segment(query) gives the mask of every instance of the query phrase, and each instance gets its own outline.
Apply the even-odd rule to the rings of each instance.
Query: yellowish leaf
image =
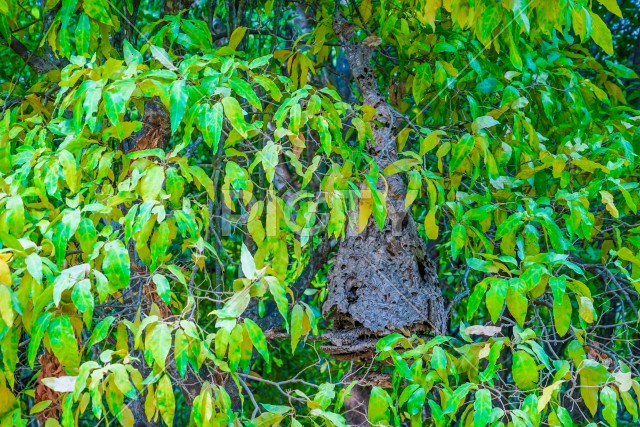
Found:
[[[614,52],[613,48],[612,35],[610,30],[601,18],[600,16],[594,13],[590,12],[592,20],[592,30],[591,37],[607,54],[612,55]]]
[[[245,34],[247,29],[244,27],[237,27],[233,32],[229,40],[229,47],[235,50],[239,44],[242,40]]]
[[[436,207],[430,209],[425,218],[424,222],[425,230],[427,237],[431,240],[437,239],[439,232],[439,228],[435,217],[436,211]]]
[[[3,284],[11,287],[12,281],[10,270],[8,265],[5,260],[1,259],[0,260],[0,284]]]
[[[367,188],[362,190],[359,206],[358,228],[358,232],[361,233],[366,226],[372,213],[372,204],[373,198],[371,190]]]
[[[554,392],[554,391],[558,390],[561,385],[566,381],[561,380],[555,382],[549,386],[544,388],[541,396],[538,402],[537,408],[538,412],[542,412],[550,401]]]
[[[602,199],[602,203],[606,205],[606,209],[614,218],[618,218],[619,217],[619,213],[614,203],[613,195],[607,191],[600,191],[600,192]]]
[[[611,12],[617,16],[621,18],[622,18],[622,12],[617,2],[617,0],[597,0]]]

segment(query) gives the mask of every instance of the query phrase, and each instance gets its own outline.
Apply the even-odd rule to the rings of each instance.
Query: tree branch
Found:
[[[294,295],[294,299],[299,299],[317,273],[327,262],[331,250],[336,246],[337,242],[333,240],[323,240],[316,249],[312,252],[309,262],[295,282],[291,285],[291,289]],[[261,319],[258,313],[258,308],[257,299],[252,301],[245,314],[245,316],[255,321],[265,331],[273,330],[279,328],[282,320],[276,306],[275,301],[267,301],[264,315]]]
[[[9,46],[15,53],[21,57],[23,61],[31,67],[35,71],[40,74],[44,74],[56,69],[59,69],[59,65],[52,62],[31,52],[24,44],[14,37],[12,37]]]

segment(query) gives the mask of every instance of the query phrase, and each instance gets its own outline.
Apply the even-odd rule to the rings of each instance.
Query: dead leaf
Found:
[[[55,391],[60,393],[73,392],[75,388],[75,385],[77,377],[75,376],[63,376],[59,377],[54,377],[42,378],[42,383],[49,388]]]
[[[489,356],[490,352],[490,346],[488,342],[480,351],[478,354],[478,358],[481,359],[483,359]]]
[[[613,374],[613,375],[615,379],[618,384],[618,389],[622,392],[626,392],[630,390],[632,386],[632,377],[630,372],[622,373],[624,372],[617,372]]]
[[[501,331],[501,327],[497,326],[472,325],[464,329],[464,332],[468,335],[482,335],[490,337],[497,335]]]
[[[366,46],[373,47],[379,46],[382,42],[382,39],[379,37],[371,35],[364,39],[362,43]]]

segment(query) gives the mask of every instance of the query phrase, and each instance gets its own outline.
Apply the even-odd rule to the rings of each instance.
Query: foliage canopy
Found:
[[[23,426],[36,419],[48,426],[107,425],[348,425],[368,422],[375,425],[569,426],[602,423],[612,426],[637,424],[640,365],[638,318],[640,283],[639,170],[640,140],[636,73],[621,62],[608,24],[623,15],[616,0],[462,0],[238,1],[0,0],[3,69],[0,131],[0,426]]]

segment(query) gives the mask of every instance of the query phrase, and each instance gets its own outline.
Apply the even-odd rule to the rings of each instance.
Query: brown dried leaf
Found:
[[[379,37],[375,36],[371,35],[373,36],[369,36],[363,40],[362,44],[366,46],[372,47],[376,47],[380,45],[382,43],[382,39]]]

